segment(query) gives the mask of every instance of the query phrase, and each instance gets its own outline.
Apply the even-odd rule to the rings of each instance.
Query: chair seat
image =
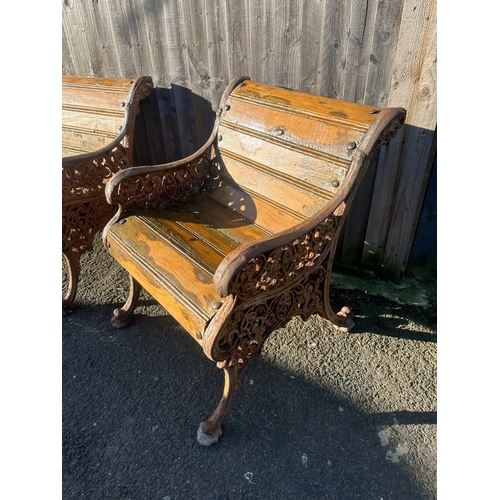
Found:
[[[144,288],[156,298],[193,337],[199,340],[199,332],[203,332],[221,300],[214,287],[213,274],[226,255],[243,244],[267,236],[269,232],[261,228],[249,219],[212,199],[209,195],[202,194],[192,203],[183,204],[175,208],[158,209],[127,217],[111,227],[108,236],[109,249],[113,257],[125,267]]]

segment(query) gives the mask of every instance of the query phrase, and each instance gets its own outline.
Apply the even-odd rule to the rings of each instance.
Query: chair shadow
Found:
[[[435,411],[416,411],[400,408],[381,413],[364,413],[349,401],[297,374],[276,366],[268,352],[247,367],[231,410],[223,425],[224,433],[219,443],[209,448],[198,445],[194,436],[199,422],[210,416],[222,394],[223,374],[205,357],[195,341],[167,314],[140,313],[128,328],[117,330],[109,325],[110,313],[119,303],[81,304],[70,318],[63,321],[63,487],[65,494],[78,492],[87,499],[98,492],[108,498],[163,498],[165,491],[161,485],[170,484],[172,497],[187,498],[226,498],[230,489],[234,498],[430,498],[424,486],[416,482],[409,464],[391,462],[387,457],[388,451],[398,449],[397,429],[415,425],[436,424],[437,416]],[[156,308],[147,298],[140,304],[144,310]],[[381,443],[381,430],[389,436],[387,444]],[[279,349],[271,345],[271,355],[280,356]],[[312,336],[329,334],[315,331]]]
[[[433,343],[437,343],[437,309],[435,303],[427,307],[396,303],[379,296],[368,295],[359,290],[340,289],[330,286],[330,302],[333,309],[340,304],[349,306],[354,315],[355,327],[350,333],[354,335],[367,331],[374,334],[395,338]]]

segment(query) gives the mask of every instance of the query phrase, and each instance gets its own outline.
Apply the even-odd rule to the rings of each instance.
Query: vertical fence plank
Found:
[[[226,85],[233,76],[245,74],[254,80],[322,95],[381,106],[402,106],[409,110],[407,124],[389,146],[381,149],[379,159],[373,163],[361,186],[356,206],[349,215],[336,261],[389,270],[386,275],[396,280],[408,261],[435,148],[436,106],[435,78],[436,0],[345,0],[339,3],[328,0],[240,0],[171,0],[164,2],[149,0],[110,0],[99,2],[75,0],[63,4],[63,73],[117,77],[151,76],[156,86],[157,108],[146,102],[142,123],[151,161],[172,161],[195,150],[210,132],[215,110]]]
[[[385,175],[377,179],[372,204],[363,261],[366,266],[381,265],[383,277],[397,281],[408,262],[435,151],[436,99],[436,1],[429,1],[416,3],[405,1],[400,30],[405,36],[399,38],[389,96],[388,105],[405,107],[408,111],[406,125],[388,146],[384,166],[387,171]]]

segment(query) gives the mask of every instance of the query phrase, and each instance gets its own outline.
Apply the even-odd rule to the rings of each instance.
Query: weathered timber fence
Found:
[[[62,59],[63,73],[83,76],[130,77],[149,74],[158,88],[142,105],[144,110],[137,130],[139,146],[135,150],[143,164],[170,161],[195,150],[210,129],[213,112],[229,80],[236,75],[246,75],[254,80],[307,92],[381,107],[402,106],[408,110],[407,123],[388,147],[384,146],[370,168],[357,195],[356,210],[349,214],[336,258],[340,264],[377,270],[382,277],[397,281],[409,262],[436,151],[436,103],[437,97],[436,0],[309,0],[242,0],[237,2],[226,0],[63,0]],[[198,117],[204,117],[206,127],[201,126]]]

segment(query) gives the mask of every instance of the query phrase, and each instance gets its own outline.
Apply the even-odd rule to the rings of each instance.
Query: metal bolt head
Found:
[[[348,150],[352,150],[356,148],[357,146],[356,142],[352,141],[351,141],[347,143],[347,148]]]
[[[219,301],[214,301],[211,305],[214,310],[216,310],[220,308],[223,304],[223,302]]]
[[[230,105],[227,104],[224,106],[224,110],[227,111],[230,109]]]
[[[338,180],[337,179],[333,181],[332,184],[334,188],[340,187],[339,186],[340,184]]]
[[[222,135],[218,135],[218,141],[222,141],[223,138]]]

